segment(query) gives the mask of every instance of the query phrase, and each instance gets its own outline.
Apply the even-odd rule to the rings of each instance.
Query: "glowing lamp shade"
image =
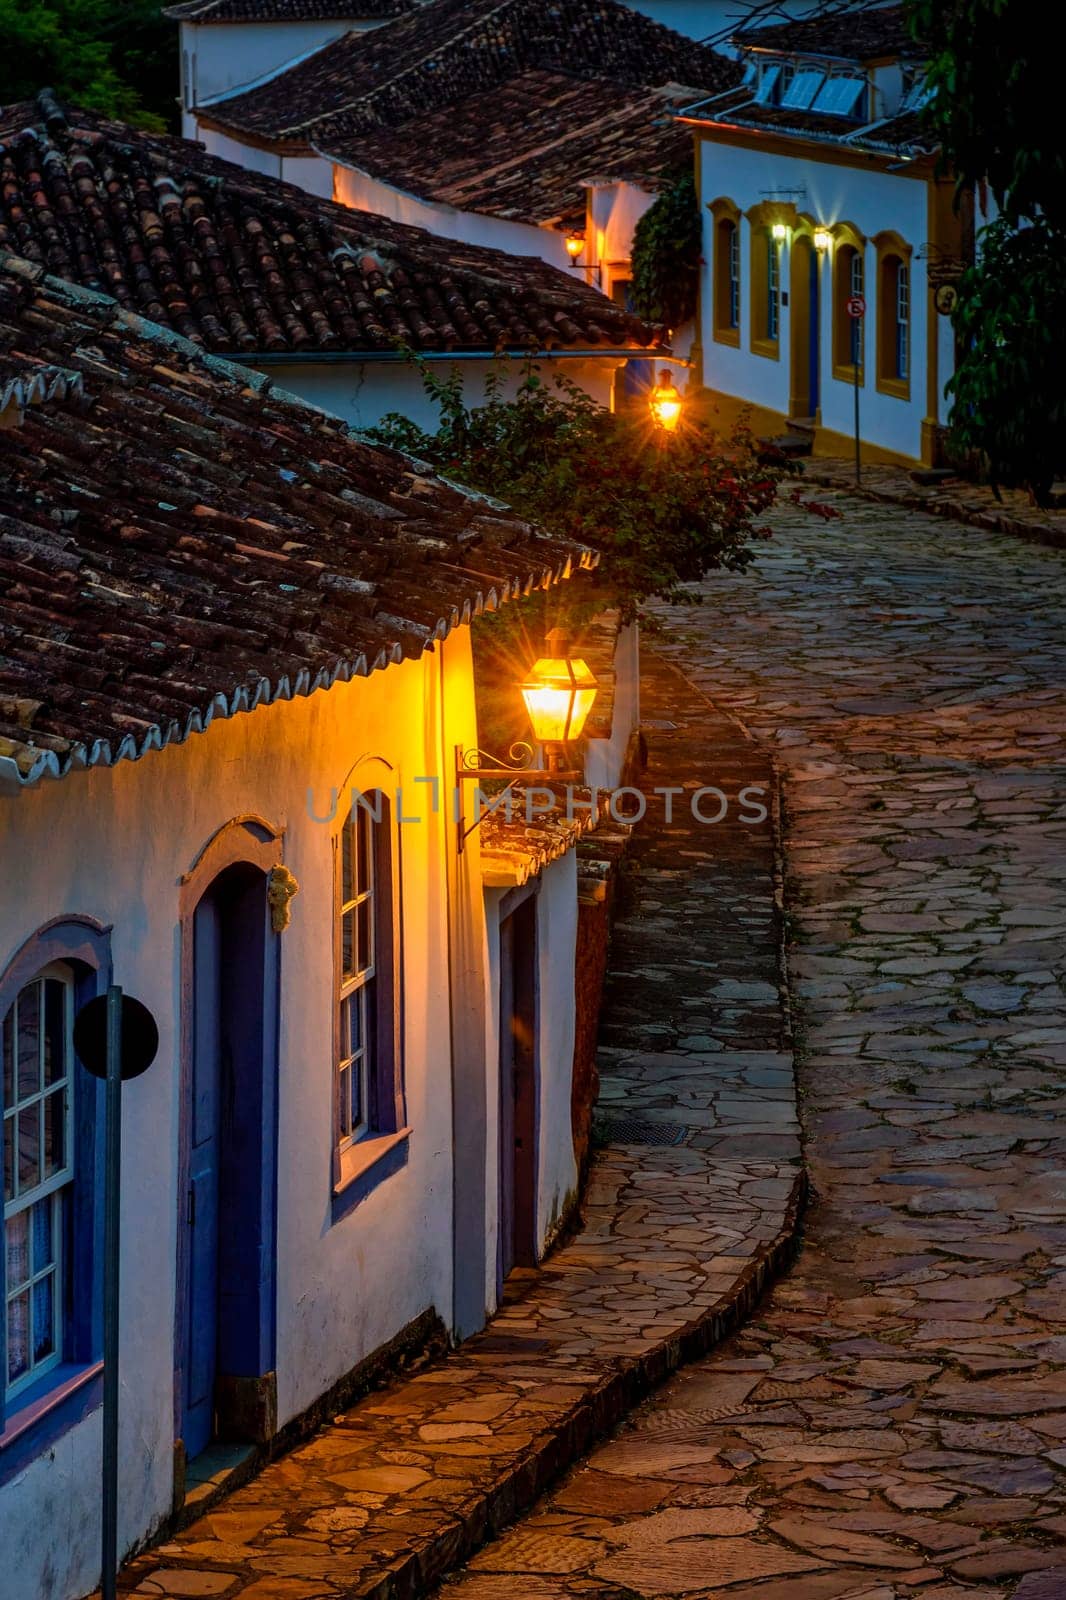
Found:
[[[649,405],[654,420],[660,428],[667,432],[675,431],[681,418],[683,399],[673,382],[671,374],[667,369],[660,373],[657,383],[650,394]]]
[[[832,241],[832,236],[829,230],[824,228],[814,229],[813,238],[814,247],[819,251],[825,251],[829,249]]]
[[[564,239],[565,247],[571,260],[575,261],[584,249],[585,239],[583,234],[576,232],[569,232]]]
[[[526,679],[520,686],[535,738],[541,744],[565,743],[579,738],[597,695],[598,681],[584,660],[552,655],[537,660]]]
[[[780,243],[786,240],[788,231],[786,223],[778,222],[773,224],[771,230],[774,241]]]

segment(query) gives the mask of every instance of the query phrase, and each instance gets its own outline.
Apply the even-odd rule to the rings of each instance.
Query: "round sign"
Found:
[[[846,304],[847,314],[853,319],[858,319],[864,316],[866,311],[866,302],[864,296],[856,294],[849,297]]]
[[[949,316],[954,310],[958,297],[958,291],[953,283],[942,283],[936,290],[934,298],[935,307],[938,313]]]
[[[151,1013],[143,1003],[124,994],[121,998],[121,1076],[124,1081],[135,1078],[148,1069],[157,1054],[159,1039],[157,1025]],[[107,1075],[107,997],[106,992],[87,1002],[79,1011],[74,1021],[73,1040],[75,1051],[90,1074],[103,1080]]]

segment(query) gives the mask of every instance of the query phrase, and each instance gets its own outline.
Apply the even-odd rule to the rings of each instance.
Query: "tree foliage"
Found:
[[[177,41],[175,24],[163,17],[157,0],[0,0],[0,31],[6,43],[0,61],[0,103],[6,104],[31,98],[43,87],[51,87],[61,100],[161,132],[175,121],[177,80]]]
[[[651,322],[676,329],[695,315],[702,250],[701,221],[693,173],[687,172],[658,196],[636,225],[631,252],[633,304],[637,314]]]
[[[910,0],[910,26],[931,50],[928,79],[933,92],[927,115],[941,145],[945,165],[956,175],[959,198],[974,190],[991,192],[1001,217],[978,236],[977,263],[962,277],[954,318],[960,356],[948,390],[952,398],[951,425],[956,444],[984,459],[993,483],[1026,486],[1042,504],[1054,479],[1066,466],[1063,427],[1062,375],[1066,356],[1066,147],[1062,137],[1057,55],[1035,31],[1032,7],[1023,0]]]
[[[752,540],[762,533],[755,520],[773,498],[777,476],[761,462],[744,428],[722,440],[703,424],[689,422],[669,438],[656,437],[650,418],[609,413],[563,377],[546,384],[535,364],[527,366],[515,400],[502,399],[503,370],[490,377],[483,405],[467,406],[458,369],[441,378],[423,365],[424,388],[440,408],[441,427],[431,436],[394,413],[375,432],[376,437],[421,457],[455,480],[500,499],[554,534],[576,540],[599,550],[598,603],[618,604],[627,617],[653,594],[672,600],[693,598],[685,589],[713,568],[743,569],[753,557]]]

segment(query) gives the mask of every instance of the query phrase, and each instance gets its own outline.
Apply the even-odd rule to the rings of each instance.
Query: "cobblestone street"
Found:
[[[793,985],[799,1009],[800,1081],[813,1198],[801,1257],[742,1333],[669,1383],[513,1531],[487,1546],[444,1592],[448,1600],[628,1600],[628,1596],[726,1596],[728,1600],[1007,1600],[1066,1598],[1066,1007],[1062,989],[1066,919],[1066,567],[1060,554],[937,518],[817,491],[845,513],[828,522],[783,503],[754,575],[712,578],[706,608],[674,610],[659,649],[776,754],[784,785]],[[713,747],[695,781],[715,784]]]

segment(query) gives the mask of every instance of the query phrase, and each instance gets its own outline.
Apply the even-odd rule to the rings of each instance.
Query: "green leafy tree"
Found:
[[[633,306],[637,313],[648,321],[675,329],[693,317],[696,311],[702,247],[701,221],[693,173],[687,172],[658,196],[636,225],[631,253]]]
[[[30,99],[43,87],[51,87],[61,101],[81,106],[160,132],[176,123],[177,47],[175,25],[163,17],[156,0],[0,0],[0,29],[6,45],[0,61],[0,104]]]
[[[674,435],[659,436],[648,416],[609,413],[564,377],[545,384],[535,364],[528,365],[515,400],[502,399],[503,368],[489,379],[484,404],[468,407],[457,368],[442,377],[423,365],[424,388],[440,408],[441,427],[431,436],[394,413],[375,432],[377,437],[421,457],[455,480],[502,500],[552,533],[588,544],[600,553],[593,607],[616,603],[628,618],[652,595],[674,601],[695,598],[687,587],[715,568],[743,569],[753,558],[752,541],[765,533],[756,520],[773,499],[778,474],[763,463],[747,430],[739,428],[723,439],[702,423],[686,421]]]
[[[955,317],[960,358],[950,384],[952,433],[957,446],[984,459],[993,483],[1026,486],[1041,504],[1066,463],[1063,429],[1062,373],[1066,365],[1066,145],[1062,139],[1057,55],[1033,30],[1034,14],[1026,0],[909,0],[910,26],[930,50],[928,77],[933,93],[927,115],[958,184],[957,198],[988,187],[1001,218],[979,235],[977,262],[961,279]]]

